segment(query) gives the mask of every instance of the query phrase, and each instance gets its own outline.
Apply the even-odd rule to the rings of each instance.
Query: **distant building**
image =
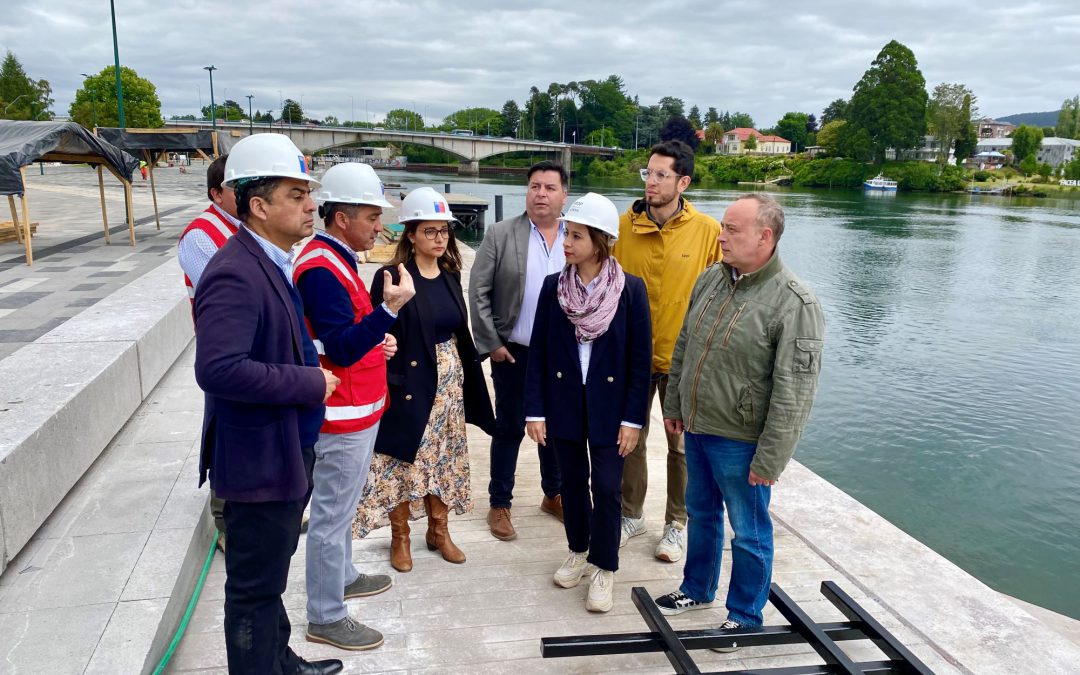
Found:
[[[934,135],[925,135],[920,138],[920,143],[918,147],[914,149],[904,150],[900,152],[898,158],[896,152],[890,148],[886,152],[886,157],[890,159],[913,160],[918,160],[930,162],[935,162],[939,161],[939,155],[941,148],[940,142]],[[950,146],[949,151],[948,163],[951,164],[955,163],[954,156],[954,150]]]
[[[1041,163],[1046,163],[1055,168],[1070,161],[1080,148],[1080,141],[1072,139],[1053,137],[1047,137],[1042,140],[1042,145],[1037,154],[1037,160]],[[1007,153],[1011,155],[1012,138],[989,138],[978,141],[976,153],[991,152]]]
[[[720,154],[733,155],[750,153],[764,155],[790,154],[791,150],[791,142],[781,137],[773,135],[764,135],[755,129],[739,127],[725,132],[721,143],[717,144],[716,152]],[[754,137],[757,147],[752,150],[746,149],[746,143],[750,137]]]
[[[983,118],[976,122],[979,138],[1007,138],[1015,129],[1017,126],[1007,122],[1000,122],[990,118]]]

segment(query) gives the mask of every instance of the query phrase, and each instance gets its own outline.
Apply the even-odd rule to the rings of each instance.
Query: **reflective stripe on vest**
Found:
[[[362,419],[382,409],[385,404],[385,397],[375,402],[370,404],[358,406],[327,406],[325,410],[325,420],[332,422],[354,420]]]
[[[222,221],[218,215],[209,209],[201,214],[200,218],[205,220],[211,224],[223,238],[227,240],[234,232]]]
[[[352,284],[354,290],[358,290],[358,286],[353,278],[357,273],[355,269],[350,271],[349,269],[336,254],[329,250],[319,248],[315,248],[297,259],[294,264],[294,269],[298,269],[305,263],[317,257],[323,257],[337,268],[340,273]]]

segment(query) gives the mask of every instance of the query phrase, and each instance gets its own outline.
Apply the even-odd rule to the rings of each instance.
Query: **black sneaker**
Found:
[[[686,611],[711,608],[713,604],[712,602],[700,602],[693,599],[679,591],[676,591],[659,597],[653,600],[663,615],[677,615]]]
[[[734,630],[742,627],[740,623],[729,618],[724,621],[719,628],[721,630]],[[711,651],[719,653],[729,653],[737,651],[740,647],[734,641],[730,647],[721,647],[711,648]]]

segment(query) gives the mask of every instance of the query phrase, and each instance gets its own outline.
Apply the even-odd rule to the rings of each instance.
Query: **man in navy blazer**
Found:
[[[230,535],[226,550],[225,615],[224,622],[229,673],[326,674],[341,670],[341,661],[305,662],[288,647],[290,624],[280,597],[286,586],[290,559],[297,545],[302,514],[310,494],[314,444],[324,413],[323,403],[337,385],[339,379],[320,368],[312,339],[302,327],[302,303],[291,281],[291,246],[311,234],[315,205],[308,192],[319,183],[307,174],[302,154],[288,138],[279,134],[260,134],[238,141],[227,161],[225,185],[236,190],[238,214],[245,224],[210,261],[196,290],[194,309],[197,331],[195,375],[205,397],[199,484],[209,475],[212,488],[225,500],[224,518]]]

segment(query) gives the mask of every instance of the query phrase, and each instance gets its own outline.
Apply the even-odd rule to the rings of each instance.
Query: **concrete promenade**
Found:
[[[204,489],[195,488],[202,398],[192,374],[193,348],[189,345],[151,391],[130,382],[142,402],[0,577],[0,673],[151,673],[174,630],[209,548]],[[538,461],[529,444],[523,444],[514,513],[520,537],[512,542],[497,542],[486,530],[488,443],[482,432],[469,427],[474,512],[450,519],[451,534],[469,558],[465,565],[450,565],[423,546],[424,521],[413,524],[414,571],[402,575],[389,568],[388,527],[357,543],[353,554],[362,570],[392,574],[396,585],[383,595],[349,602],[355,617],[385,633],[387,643],[372,652],[351,653],[305,641],[304,540],[294,558],[285,600],[293,623],[293,648],[307,658],[342,658],[351,673],[512,673],[672,672],[662,654],[541,660],[540,637],[647,630],[630,600],[630,586],[642,585],[654,596],[677,588],[682,565],[658,562],[651,555],[663,527],[664,445],[656,407],[650,446],[651,487],[646,507],[648,531],[622,549],[614,610],[599,616],[584,610],[585,584],[570,590],[555,587],[550,577],[567,553],[561,523],[540,512]],[[1052,627],[1012,600],[992,590],[796,463],[791,466],[772,495],[777,538],[775,579],[817,621],[844,620],[817,591],[822,580],[834,580],[938,673],[1071,673],[1080,661],[1080,646],[1066,635],[1078,622],[1057,618]],[[101,234],[93,173],[85,172],[93,192],[83,203],[82,184],[48,173],[44,177],[31,177],[32,218],[42,222],[37,247],[56,249],[28,270],[11,261],[20,251],[12,244],[0,246],[0,288],[40,276],[41,294],[0,317],[0,332],[9,330],[9,320],[37,304],[45,322],[70,317],[73,299],[149,292],[131,280],[183,293],[171,254],[179,231],[205,200],[192,176],[176,176],[162,209],[177,208],[156,235],[152,224],[138,226],[139,247],[90,241],[69,247],[68,239]],[[171,673],[226,673],[222,628],[224,556],[215,554],[189,626],[168,668]],[[704,671],[750,669],[821,663],[808,647],[747,648],[731,655],[693,652]],[[113,277],[94,277],[101,287],[78,291],[69,286],[114,254],[135,266]],[[677,629],[715,627],[724,619],[724,609],[716,608],[672,618]],[[25,343],[44,350],[75,321],[9,343],[9,352],[19,356]],[[844,644],[856,659],[882,658],[870,643]],[[48,243],[50,221],[70,229]],[[729,570],[726,548],[719,595],[722,599]],[[766,623],[786,623],[772,607],[766,608]],[[135,216],[150,215],[140,191]],[[49,206],[40,196],[48,191],[57,196]],[[362,272],[369,279],[377,266],[364,265]],[[76,430],[69,441],[76,446],[82,437]],[[122,208],[110,220],[120,224]]]

